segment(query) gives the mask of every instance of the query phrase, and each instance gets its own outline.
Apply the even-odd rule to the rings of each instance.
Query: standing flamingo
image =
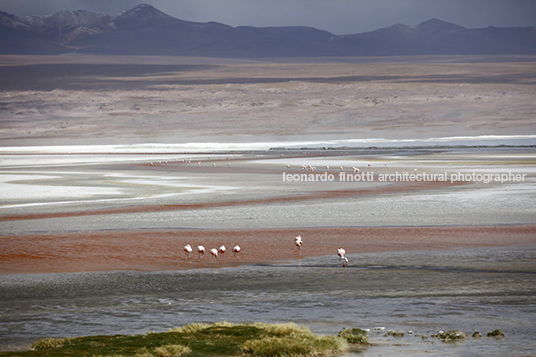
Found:
[[[226,249],[225,245],[222,245],[219,249],[219,253],[222,258],[223,258],[224,255],[226,251]]]
[[[218,250],[214,248],[213,248],[209,250],[211,251],[210,252],[212,256],[212,263],[216,263],[215,262],[218,257]]]
[[[234,255],[237,261],[238,261],[238,255],[241,250],[241,247],[239,245],[235,245],[233,248]]]
[[[300,249],[303,244],[302,237],[299,235],[295,237],[294,244],[296,245],[297,249],[298,256],[300,253]]]
[[[204,246],[200,245],[197,248],[200,259],[201,258],[203,257],[205,253],[205,249]]]
[[[190,259],[189,258],[190,253],[194,250],[192,248],[188,243],[183,249],[186,255],[186,260]]]
[[[344,268],[346,267],[348,263],[348,259],[345,256],[346,252],[345,249],[341,248],[338,248],[337,253],[341,260],[341,267]]]

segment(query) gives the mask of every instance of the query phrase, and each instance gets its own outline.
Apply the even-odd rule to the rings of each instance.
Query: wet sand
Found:
[[[427,182],[397,182],[384,187],[356,190],[340,190],[320,191],[309,193],[304,193],[297,195],[288,195],[280,197],[273,197],[257,199],[227,201],[207,202],[188,204],[144,205],[138,205],[131,207],[127,207],[68,212],[59,212],[35,214],[4,215],[0,215],[0,222],[4,222],[24,220],[46,219],[64,217],[74,217],[100,215],[115,214],[127,214],[169,211],[192,210],[207,208],[257,205],[279,203],[288,203],[327,199],[346,198],[350,198],[360,196],[431,190],[470,184],[468,181],[451,182],[445,181],[429,181]],[[223,170],[220,169],[211,171],[212,174],[221,174]],[[226,173],[231,172],[236,173],[236,170],[225,170]]]
[[[0,273],[5,274],[27,274],[122,270],[149,271],[188,269],[209,267],[218,268],[245,264],[274,263],[311,257],[336,256],[337,248],[344,247],[348,254],[401,251],[448,250],[472,247],[503,247],[533,244],[536,233],[536,225],[511,226],[447,227],[353,227],[229,230],[193,230],[103,231],[78,233],[29,235],[0,237],[0,242],[3,248],[0,263]],[[208,251],[201,257],[195,250],[188,260],[182,249],[187,243],[192,246],[203,245]],[[223,244],[229,250],[214,263],[208,250],[212,248],[218,248]],[[292,243],[294,237],[299,234],[304,238],[304,245],[298,253]],[[231,250],[236,243],[243,248],[236,259]]]

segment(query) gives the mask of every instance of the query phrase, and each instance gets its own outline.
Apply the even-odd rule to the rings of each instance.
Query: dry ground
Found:
[[[1,56],[0,64],[0,145],[49,145],[51,141],[58,144],[137,142],[241,141],[352,138],[424,138],[438,136],[510,135],[535,133],[536,98],[536,64],[534,57],[499,58],[479,57],[426,57],[383,59],[333,59],[329,62],[302,60],[265,62],[163,57],[65,56]]]

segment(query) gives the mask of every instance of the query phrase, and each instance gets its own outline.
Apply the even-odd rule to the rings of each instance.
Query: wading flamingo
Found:
[[[238,261],[238,255],[241,250],[241,247],[239,245],[235,245],[233,248],[234,255],[237,261]]]
[[[193,250],[192,248],[188,243],[183,249],[186,255],[186,260],[188,260],[190,255],[190,252],[191,254]]]
[[[210,252],[212,256],[212,263],[216,263],[215,262],[218,257],[218,250],[214,248],[213,248],[209,250],[211,251]]]
[[[219,249],[219,253],[222,258],[223,258],[224,255],[226,251],[226,248],[223,244]]]
[[[205,253],[205,249],[204,246],[200,245],[197,248],[198,253],[200,258],[202,258],[203,257]]]
[[[342,268],[346,267],[348,263],[348,259],[345,256],[346,252],[345,249],[341,248],[338,248],[337,253],[341,260],[341,266]]]
[[[294,244],[296,245],[297,249],[298,256],[300,254],[300,250],[302,245],[303,245],[303,241],[301,236],[299,235],[295,237]]]

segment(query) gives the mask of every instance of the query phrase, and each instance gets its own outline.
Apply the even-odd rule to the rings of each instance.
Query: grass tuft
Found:
[[[343,329],[343,330],[339,332],[337,336],[344,338],[348,343],[353,344],[368,344],[368,338],[369,336],[367,331],[357,328],[352,328],[350,329]]]
[[[183,334],[193,334],[204,330],[210,327],[211,325],[203,323],[194,323],[180,327],[178,327],[168,330],[171,332],[175,332]]]
[[[502,338],[504,337],[504,333],[500,330],[498,329],[487,333],[488,338],[489,337],[493,337]]]
[[[164,345],[166,346],[157,347],[153,349],[153,352],[156,357],[181,357],[189,354],[192,352],[190,348],[186,346],[180,345]]]
[[[348,350],[348,345],[344,340],[333,336],[317,336],[313,338],[304,338],[298,339],[290,337],[266,337],[256,340],[250,340],[243,344],[242,350],[246,353],[260,357],[276,357],[317,356],[341,353]]]
[[[67,345],[70,340],[69,338],[46,338],[34,342],[30,347],[31,350],[46,350],[63,348],[66,344]]]
[[[303,336],[311,336],[312,334],[309,328],[304,326],[300,326],[294,323],[276,324],[256,323],[253,325],[262,330],[264,335],[269,336],[279,337],[284,336],[292,337]]]
[[[256,323],[255,326],[261,330],[261,338],[246,341],[241,348],[244,352],[255,356],[266,357],[318,356],[341,353],[348,350],[348,345],[346,341],[340,337],[328,336],[321,336],[313,334],[310,329],[304,326],[299,326],[293,323],[281,324],[270,324]]]

